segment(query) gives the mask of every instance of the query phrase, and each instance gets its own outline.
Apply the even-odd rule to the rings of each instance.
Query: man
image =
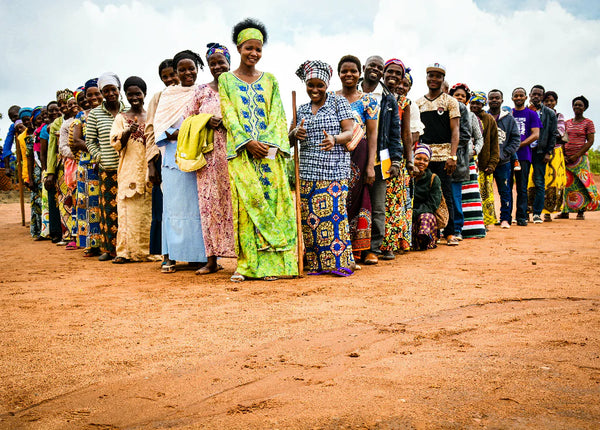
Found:
[[[527,189],[530,169],[532,158],[532,149],[530,145],[537,141],[540,134],[541,122],[537,114],[525,106],[527,98],[525,88],[519,87],[513,90],[512,97],[514,107],[512,112],[519,128],[521,144],[517,154],[520,170],[515,170],[515,179],[517,191],[517,201],[516,220],[518,226],[527,226]]]
[[[19,119],[19,112],[22,107],[14,105],[8,109],[8,114],[11,124],[7,133],[2,150],[2,161],[3,161],[7,176],[11,176],[13,172],[10,167],[10,158],[12,154],[12,146],[15,140],[15,127],[14,123]]]
[[[487,97],[485,93],[481,92],[473,92],[469,105],[472,112],[478,117],[481,122],[483,130],[483,146],[478,155],[479,184],[482,201],[482,206],[485,226],[495,224],[497,220],[495,214],[493,190],[493,173],[499,160],[499,153],[497,125],[492,116],[484,111],[483,109],[487,102]]]
[[[455,231],[454,222],[454,205],[451,180],[457,164],[457,152],[459,141],[459,130],[460,112],[458,103],[454,98],[443,92],[442,87],[445,78],[446,70],[444,66],[439,63],[435,63],[426,68],[426,81],[429,91],[425,96],[416,101],[425,130],[420,141],[430,146],[432,155],[429,167],[431,171],[439,177],[442,183],[442,190],[449,214],[449,219],[443,233],[449,246],[456,246],[459,242],[454,236]]]
[[[370,251],[363,256],[363,264],[378,264],[378,257],[381,253],[380,249],[385,233],[386,181],[383,176],[390,177],[395,177],[399,174],[403,151],[403,147],[400,137],[400,124],[397,99],[381,81],[384,68],[384,60],[379,56],[370,56],[363,67],[364,78],[361,84],[362,92],[371,93],[378,101],[380,108],[378,124],[378,135],[377,142],[378,148],[375,169],[375,180],[371,187],[372,222],[371,245]],[[391,161],[391,167],[382,173],[382,160],[388,157]]]
[[[510,113],[502,109],[503,95],[502,91],[493,88],[488,94],[489,113],[494,119],[497,125],[499,150],[499,161],[493,173],[501,200],[500,217],[500,227],[504,229],[510,228],[512,220],[513,197],[512,192],[512,165],[511,160],[519,148],[521,140],[519,130],[516,122]]]
[[[541,213],[544,208],[545,194],[545,176],[546,166],[550,159],[553,153],[558,133],[557,126],[557,118],[555,112],[551,109],[542,104],[545,91],[544,87],[538,84],[533,86],[530,92],[529,96],[531,104],[529,108],[537,113],[542,124],[537,144],[532,150],[532,160],[534,191],[532,208],[534,224],[539,224],[543,222]]]

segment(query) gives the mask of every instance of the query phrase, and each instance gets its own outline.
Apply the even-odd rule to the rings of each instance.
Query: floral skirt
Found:
[[[57,195],[58,205],[63,234],[63,239],[70,242],[74,236],[74,231],[76,231],[75,202],[76,190],[69,187],[66,182],[65,179],[64,169],[62,163],[57,168]]]
[[[353,273],[354,260],[350,238],[346,207],[346,202],[348,191],[348,180],[334,181],[318,181],[300,180],[302,223],[302,228],[309,274],[315,275],[328,273],[343,276],[347,276]]]
[[[421,251],[429,249],[433,249],[437,247],[437,222],[434,214],[430,213],[422,213],[413,223],[413,229],[412,238],[413,242],[412,247],[414,250]]]
[[[31,215],[30,220],[30,232],[32,237],[37,238],[42,234],[42,228],[43,224],[42,219],[42,187],[43,189],[42,180],[42,172],[40,166],[36,164],[34,165],[33,176],[33,189],[31,190],[30,197],[31,201],[30,208]]]
[[[591,175],[589,160],[587,154],[581,157],[572,165],[566,164],[566,179],[565,199],[566,203],[562,212],[599,211],[600,201],[600,195]]]
[[[563,147],[555,147],[553,154],[546,166],[545,177],[545,196],[543,213],[547,214],[561,211],[563,207],[565,194],[565,187],[567,181]],[[530,169],[528,185],[528,206],[532,208],[535,197],[535,187],[533,181],[533,169]]]
[[[412,236],[412,200],[410,196],[410,177],[405,167],[402,167],[398,176],[387,181],[385,220],[385,235],[382,243],[381,250],[396,252],[409,250]]]
[[[116,240],[118,229],[117,194],[118,190],[117,174],[117,170],[112,171],[100,169],[100,223],[101,239],[100,248],[103,253],[108,253],[113,256],[116,256]]]
[[[482,206],[484,221],[484,225],[492,225],[496,223],[497,219],[495,213],[494,201],[493,184],[494,179],[493,174],[486,174],[480,171],[478,178],[480,193],[482,202]]]
[[[371,239],[372,210],[369,186],[365,184],[366,172],[366,166],[368,159],[368,145],[365,137],[359,143],[352,153],[351,160],[351,176],[348,185],[347,213],[349,222],[350,236],[353,251],[357,257],[361,251],[370,249]]]

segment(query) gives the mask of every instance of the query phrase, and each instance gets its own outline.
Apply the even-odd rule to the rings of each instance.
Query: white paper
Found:
[[[276,157],[278,149],[277,147],[269,147],[267,156],[264,158],[274,160]]]

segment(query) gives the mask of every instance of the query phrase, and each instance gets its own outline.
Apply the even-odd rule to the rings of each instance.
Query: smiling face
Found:
[[[543,102],[545,106],[549,107],[549,108],[554,110],[556,106],[557,102],[557,101],[552,95],[548,95]]]
[[[33,121],[34,128],[37,128],[41,126],[43,122],[43,116],[41,112]]]
[[[114,85],[106,85],[102,88],[101,92],[104,99],[108,103],[113,104],[118,103],[119,99],[119,89]]]
[[[11,122],[13,122],[13,123],[19,119],[19,109],[8,110],[8,115]]]
[[[102,93],[100,91],[98,87],[91,87],[86,90],[86,99],[92,109],[98,106],[102,103],[103,99]]]
[[[445,76],[441,73],[437,71],[432,71],[427,73],[426,78],[427,87],[431,90],[440,90],[442,87],[444,80]]]
[[[584,111],[586,110],[583,101],[579,100],[577,100],[573,103],[572,107],[573,111],[576,116],[580,116],[583,115]]]
[[[193,86],[195,82],[197,77],[197,69],[196,65],[193,60],[187,58],[180,60],[177,64],[177,74],[180,82],[183,87],[188,87]]]
[[[179,79],[176,72],[173,68],[174,67],[167,67],[163,69],[162,69],[160,73],[160,77],[165,86],[168,86],[175,85],[179,84]]]
[[[30,116],[26,116],[22,118],[21,117],[22,122],[25,127],[31,131],[33,126],[32,120]]]
[[[484,104],[479,101],[471,101],[469,104],[470,110],[477,115],[478,115],[482,112]]]
[[[311,102],[315,104],[320,105],[325,102],[327,86],[324,81],[316,78],[311,78],[306,83],[306,90],[308,95],[311,100]]]
[[[59,107],[57,103],[52,103],[47,107],[48,112],[49,122],[53,122],[55,119],[59,117],[61,113],[59,109]]]
[[[76,99],[73,97],[74,98],[70,98],[67,102],[67,110],[71,117],[74,117],[80,110],[79,106],[77,103]]]
[[[354,62],[343,62],[340,68],[339,77],[343,86],[347,88],[356,88],[358,81],[360,77],[360,72],[357,66]]]
[[[372,82],[379,82],[383,75],[384,68],[384,64],[383,60],[379,57],[370,57],[367,61],[363,68],[364,76],[365,80]]]
[[[467,95],[466,91],[462,88],[457,88],[454,92],[453,97],[458,101],[466,105],[467,103]]]
[[[241,57],[241,63],[248,67],[255,67],[260,60],[262,56],[263,43],[260,40],[251,39],[246,41],[237,47],[237,49]]]
[[[422,153],[420,153],[414,156],[414,166],[418,168],[421,173],[425,171],[428,167],[429,163],[429,157]]]
[[[142,90],[137,86],[134,85],[127,87],[126,93],[126,97],[132,109],[136,111],[141,111],[143,107],[144,103],[144,94]]]
[[[67,102],[64,100],[59,100],[58,103],[58,107],[61,114],[64,115],[66,114],[68,110],[67,107]]]
[[[512,100],[515,106],[515,107],[519,109],[523,107],[527,99],[527,97],[525,91],[521,89],[518,89],[513,92],[512,96]]]
[[[222,73],[229,71],[229,64],[226,58],[223,54],[219,53],[214,53],[207,59],[209,69],[214,79],[217,80]]]
[[[403,78],[404,74],[403,68],[396,64],[389,64],[385,69],[383,77],[384,77],[384,82],[387,87],[393,92],[398,92],[398,88]]]
[[[411,84],[408,78],[404,77],[401,81],[400,84],[397,89],[398,94],[406,96],[410,90],[411,88]]]

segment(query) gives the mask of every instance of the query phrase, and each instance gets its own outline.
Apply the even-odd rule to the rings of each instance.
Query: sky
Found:
[[[0,55],[0,110],[5,116],[0,122],[0,137],[4,138],[9,124],[6,112],[11,104],[33,107],[53,101],[57,89],[75,88],[106,71],[116,72],[123,82],[130,75],[141,76],[148,84],[148,101],[153,93],[163,89],[157,71],[158,63],[182,50],[190,49],[204,56],[207,42],[221,42],[232,50],[232,69],[240,63],[230,35],[232,26],[245,17],[256,17],[265,23],[270,36],[257,69],[273,73],[279,81],[285,108],[291,118],[291,91],[297,91],[299,105],[308,101],[303,85],[293,72],[306,59],[318,59],[329,62],[335,70],[340,57],[351,53],[364,61],[369,55],[381,55],[384,59],[399,58],[410,68],[415,82],[409,98],[415,100],[426,93],[425,70],[428,64],[439,62],[446,66],[448,83],[465,82],[474,90],[488,91],[497,87],[504,92],[505,105],[513,106],[509,96],[515,87],[522,86],[529,90],[536,83],[559,94],[558,110],[568,118],[573,117],[570,103],[573,97],[583,94],[591,101],[586,116],[600,124],[600,83],[596,77],[600,61],[600,0],[559,0],[423,0],[333,0],[317,3],[265,0],[196,0],[146,1],[90,0],[77,1],[57,0],[31,0],[27,2],[0,0],[0,27],[2,31]],[[212,78],[207,68],[199,73],[197,83],[210,82]],[[339,79],[334,75],[330,89],[342,88]]]

